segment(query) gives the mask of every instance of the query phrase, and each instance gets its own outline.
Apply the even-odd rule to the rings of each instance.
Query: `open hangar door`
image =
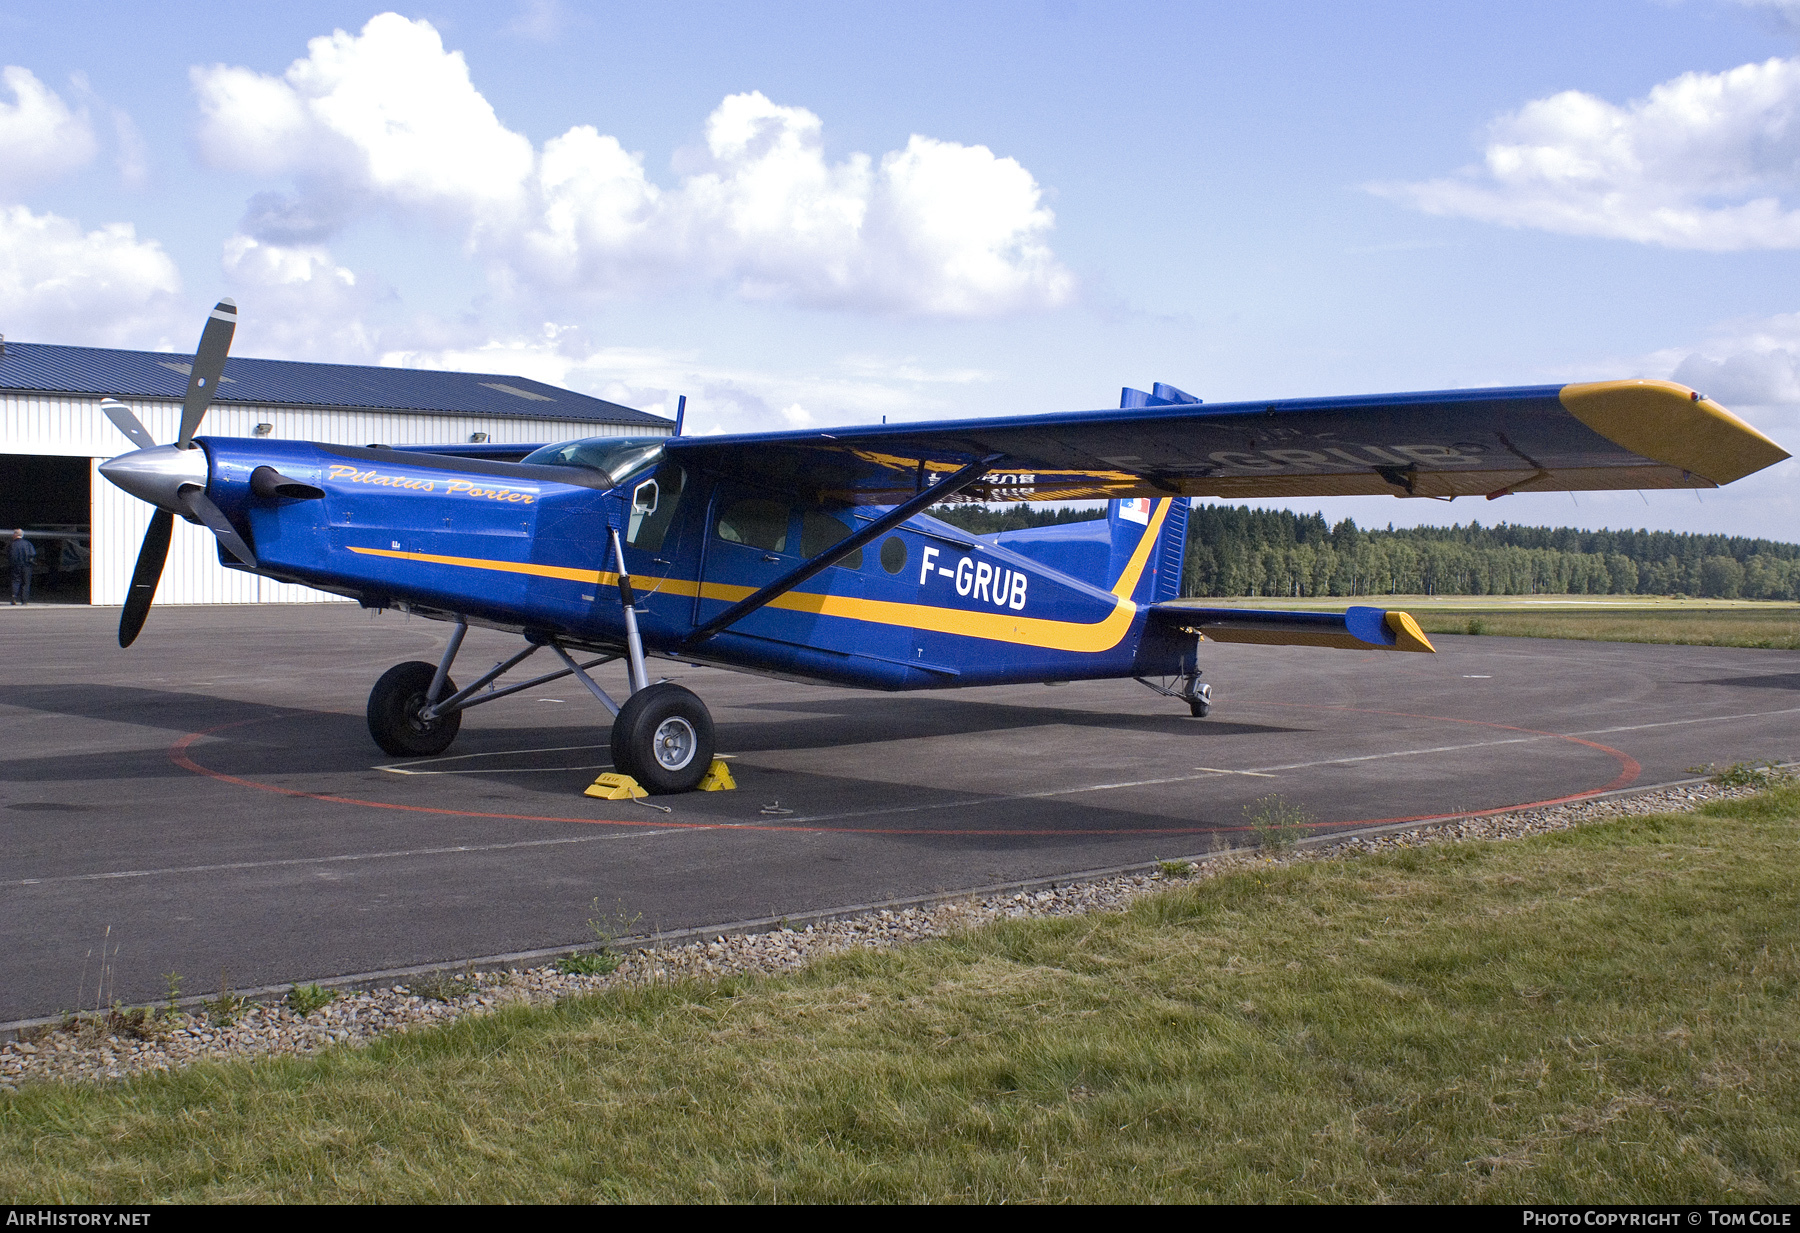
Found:
[[[90,555],[92,463],[87,457],[0,454],[0,530],[9,541],[14,528],[23,529],[38,549],[32,593],[33,602],[90,603]]]

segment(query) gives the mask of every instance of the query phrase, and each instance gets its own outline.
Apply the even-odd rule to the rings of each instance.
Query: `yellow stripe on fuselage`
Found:
[[[1098,623],[1082,623],[1033,618],[1002,611],[987,612],[796,591],[785,592],[768,603],[772,608],[1064,651],[1094,653],[1114,649],[1131,626],[1138,607],[1129,597],[1138,585],[1169,511],[1170,499],[1162,498],[1114,587],[1115,608]],[[558,579],[600,586],[617,585],[617,573],[537,564],[349,546],[353,553],[450,566]],[[667,577],[654,583],[657,593],[734,603],[754,593],[756,588]],[[649,586],[653,580],[642,577],[642,585]]]

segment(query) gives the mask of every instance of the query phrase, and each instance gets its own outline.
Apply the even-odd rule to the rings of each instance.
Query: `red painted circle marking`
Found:
[[[203,737],[284,716],[266,716],[219,725],[187,734],[175,742],[168,751],[169,760],[184,770],[237,786],[298,798],[384,810],[470,818],[656,829],[737,830],[818,834],[832,833],[908,836],[1045,837],[1072,836],[1130,836],[1223,833],[1255,829],[1249,826],[1209,826],[1115,829],[970,829],[853,827],[674,821],[601,819],[472,811],[384,802],[282,787],[228,774],[202,765],[189,756],[190,747]],[[1250,705],[1391,716],[1483,727],[1553,738],[1603,751],[1620,763],[1619,775],[1602,787],[1559,797],[1476,811],[1403,816],[1305,824],[1312,829],[1343,828],[1481,817],[1584,800],[1631,785],[1641,773],[1641,764],[1620,750],[1578,737],[1504,724],[1386,710],[1291,703],[1261,702]]]

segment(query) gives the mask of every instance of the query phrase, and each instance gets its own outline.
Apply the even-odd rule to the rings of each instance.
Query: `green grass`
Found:
[[[1442,633],[1735,647],[1800,650],[1800,607],[1785,610],[1743,609],[1734,610],[1676,609],[1638,611],[1606,608],[1581,610],[1462,609],[1454,612],[1418,611],[1413,614],[1427,634]]]
[[[1800,788],[1788,786],[1694,815],[1630,819],[1518,842],[1448,844],[1375,857],[1261,868],[1183,885],[1116,914],[1009,923],[905,951],[840,955],[795,976],[647,989],[504,1013],[312,1058],[200,1067],[105,1088],[40,1086],[0,1099],[0,1197],[12,1202],[656,1200],[1112,1200],[1596,1202],[1793,1201],[1800,1197],[1800,895]]]

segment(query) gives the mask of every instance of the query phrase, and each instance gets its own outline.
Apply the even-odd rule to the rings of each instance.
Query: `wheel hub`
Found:
[[[421,692],[408,699],[405,709],[406,722],[414,732],[423,734],[429,732],[435,727],[436,721],[424,719],[422,712],[427,704],[426,696]]]
[[[691,724],[683,718],[672,717],[665,720],[656,728],[652,741],[653,754],[660,766],[669,771],[678,771],[687,766],[694,756],[698,743],[698,738]]]

